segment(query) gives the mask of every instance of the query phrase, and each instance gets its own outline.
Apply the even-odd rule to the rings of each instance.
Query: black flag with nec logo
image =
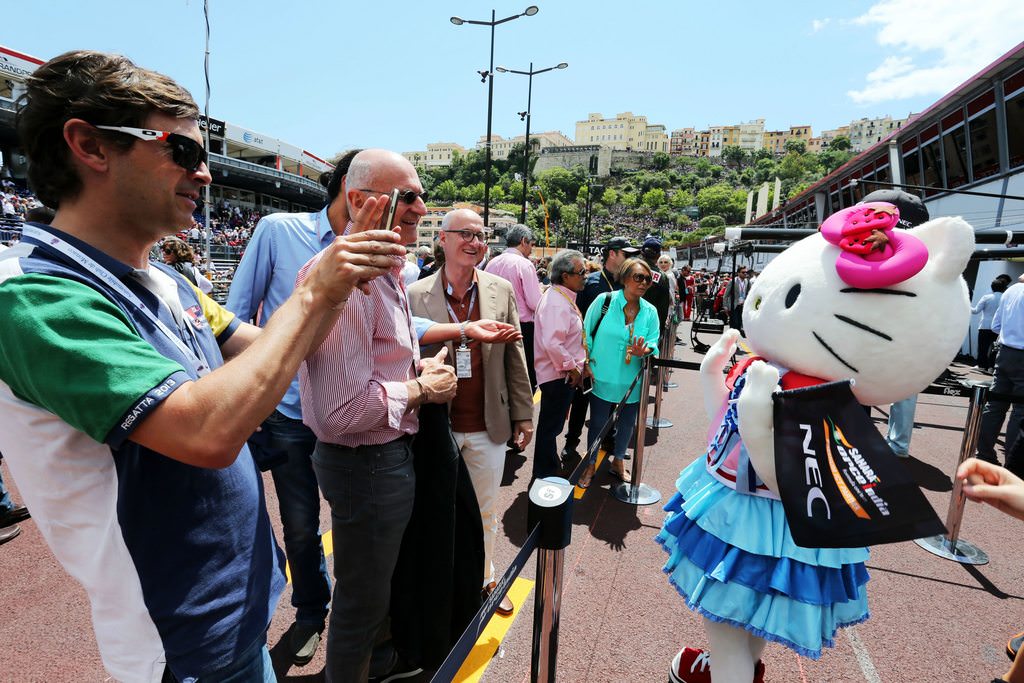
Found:
[[[781,498],[794,541],[804,547],[857,547],[904,541],[945,533],[945,528],[920,490],[895,456],[851,391],[849,381],[843,381],[773,394],[775,460]]]

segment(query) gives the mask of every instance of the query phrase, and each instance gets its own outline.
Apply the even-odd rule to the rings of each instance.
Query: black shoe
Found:
[[[323,624],[295,622],[290,629],[289,638],[289,652],[292,657],[293,664],[297,666],[303,666],[309,663],[314,657],[321,639],[321,634],[324,628]]]
[[[0,545],[1,545],[17,537],[21,532],[20,526],[11,526],[11,527],[0,529]]]
[[[20,505],[13,508],[0,516],[0,528],[11,526],[31,517],[28,509],[24,505]]]
[[[414,677],[423,672],[422,668],[407,663],[399,656],[395,656],[395,663],[387,673],[376,676],[370,676],[367,683],[389,683]]]
[[[581,461],[582,457],[577,451],[573,450],[563,449],[560,457],[562,464],[562,470],[563,476],[566,476],[574,471]]]

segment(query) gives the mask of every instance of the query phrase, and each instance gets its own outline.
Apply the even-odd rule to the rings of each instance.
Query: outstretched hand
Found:
[[[488,319],[483,319],[467,323],[465,328],[466,334],[472,341],[491,343],[511,343],[522,339],[522,334],[513,325]]]
[[[956,473],[957,479],[963,481],[963,490],[966,496],[973,501],[986,503],[1011,516],[1024,520],[1024,481],[1003,467],[974,458],[969,458],[962,463]]]
[[[628,350],[633,357],[643,358],[649,351],[643,336],[637,336],[630,345]]]

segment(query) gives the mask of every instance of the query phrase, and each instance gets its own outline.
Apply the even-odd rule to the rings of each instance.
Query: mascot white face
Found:
[[[797,242],[770,262],[748,292],[742,316],[750,347],[758,355],[797,372],[826,380],[854,379],[853,393],[863,405],[880,405],[899,401],[921,391],[940,375],[958,352],[968,328],[970,309],[967,287],[961,275],[974,249],[973,229],[960,218],[939,218],[911,230],[887,229],[898,252],[906,239],[918,262],[912,276],[896,281],[890,276],[869,275],[865,280],[842,270],[851,249],[844,236],[842,245],[834,224],[831,239],[826,239],[828,220],[820,232]]]

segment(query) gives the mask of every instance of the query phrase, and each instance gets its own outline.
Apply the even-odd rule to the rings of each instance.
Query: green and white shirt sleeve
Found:
[[[163,356],[149,343],[142,339],[123,311],[93,288],[74,280],[40,274],[23,274],[0,283],[0,306],[4,319],[0,329],[0,378],[17,398],[51,412],[69,425],[96,440],[117,447],[140,419],[189,378],[181,365]]]

